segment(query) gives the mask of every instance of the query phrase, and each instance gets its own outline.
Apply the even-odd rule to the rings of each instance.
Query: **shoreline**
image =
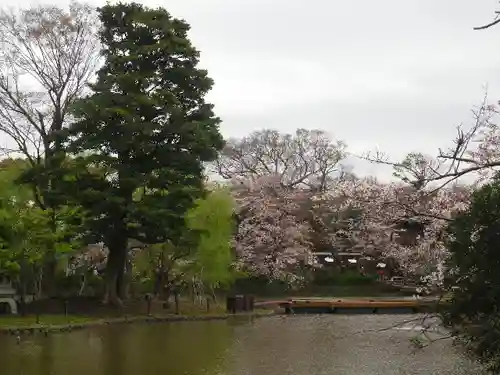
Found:
[[[10,326],[0,327],[0,334],[7,335],[32,335],[40,333],[46,335],[50,334],[68,332],[110,325],[128,324],[137,323],[159,323],[180,322],[197,321],[226,320],[244,317],[253,318],[268,317],[278,315],[279,311],[261,311],[263,310],[246,313],[238,313],[234,314],[230,313],[190,315],[177,315],[173,314],[165,315],[145,315],[115,318],[105,318],[93,320],[87,322],[58,324],[34,324],[23,326]]]

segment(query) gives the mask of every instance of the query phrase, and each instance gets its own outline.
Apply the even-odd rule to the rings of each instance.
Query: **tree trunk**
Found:
[[[120,252],[121,257],[119,263],[120,261],[120,265],[117,265],[117,269],[116,290],[119,299],[123,301],[123,300],[127,298],[126,291],[126,269],[125,271],[126,264],[126,260],[127,256],[126,251],[126,247],[122,254]]]
[[[40,291],[42,296],[48,297],[52,297],[56,294],[55,285],[55,277],[57,266],[57,261],[55,258],[55,254],[51,251],[45,255],[44,263],[43,268],[42,274],[41,289]]]
[[[165,303],[166,308],[169,308],[170,306],[170,298],[172,294],[172,289],[171,285],[166,285],[163,289],[162,296],[162,300],[166,302]]]
[[[80,290],[79,288],[78,296],[79,296],[83,295],[84,289],[85,291],[86,281],[86,275],[87,274],[83,273],[81,279]]]
[[[56,278],[57,262],[55,248],[55,243],[52,243],[52,247],[44,256],[43,267],[42,290],[42,294],[46,297],[53,297],[56,293]],[[52,234],[55,235],[57,228],[56,216],[55,209],[51,208],[49,210],[51,217],[49,224]],[[52,207],[53,203],[55,203],[50,201],[46,202]],[[51,185],[49,184],[49,190]]]
[[[125,262],[125,267],[124,278],[122,287],[123,291],[122,297],[126,299],[130,298],[131,291],[131,287],[133,275],[133,265],[131,260],[130,259],[130,254],[128,249],[127,247]]]
[[[116,267],[111,263],[108,258],[108,262],[106,266],[106,287],[103,302],[105,304],[111,304],[117,306],[121,306],[122,302],[119,298],[117,292],[117,272]]]
[[[43,267],[42,269],[38,268],[34,268],[34,278],[33,282],[34,290],[34,294],[36,294],[36,299],[41,299],[43,294],[42,288],[43,286]]]
[[[163,269],[158,269],[155,273],[155,279],[153,293],[156,298],[160,297],[162,293],[162,289],[163,289],[166,283],[164,276],[165,276]]]
[[[214,304],[217,304],[217,296],[215,292],[215,288],[211,287],[210,288],[210,293],[212,300]]]
[[[192,303],[194,305],[196,302],[196,293],[195,286],[193,280],[191,280],[190,285],[190,291]]]
[[[108,303],[118,307],[123,306],[124,290],[124,277],[127,246],[127,241],[119,238],[108,245],[109,253],[106,268],[106,289],[103,302],[107,304]]]
[[[21,278],[20,280],[21,298],[20,304],[21,308],[21,315],[24,316],[26,315],[26,303],[27,287],[25,278]]]

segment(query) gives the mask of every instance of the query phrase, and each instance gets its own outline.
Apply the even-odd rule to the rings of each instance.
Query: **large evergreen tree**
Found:
[[[174,242],[179,238],[185,224],[184,215],[203,190],[203,162],[214,160],[223,143],[218,127],[220,120],[213,114],[213,106],[205,102],[204,97],[213,84],[206,71],[198,68],[199,53],[193,46],[187,36],[189,26],[186,22],[173,18],[164,8],[150,9],[135,3],[127,4],[120,3],[99,8],[102,25],[100,36],[103,47],[104,66],[100,70],[91,96],[78,102],[75,108],[76,121],[70,128],[67,135],[67,152],[76,156],[75,167],[61,182],[61,187],[68,196],[87,209],[91,232],[109,248],[106,298],[112,303],[120,304],[123,296],[123,281],[128,239],[134,238],[145,243]]]

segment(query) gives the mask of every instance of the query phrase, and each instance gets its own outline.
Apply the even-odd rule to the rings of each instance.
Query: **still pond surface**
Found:
[[[0,336],[0,362],[2,375],[225,375],[451,375],[481,374],[479,368],[462,356],[449,340],[439,340],[424,349],[416,350],[409,340],[416,334],[408,329],[416,323],[398,324],[413,318],[408,315],[304,315],[300,316],[278,316],[252,320],[245,318],[235,321],[187,322],[159,324],[144,324],[113,326],[42,337],[26,337],[18,344],[13,336]]]

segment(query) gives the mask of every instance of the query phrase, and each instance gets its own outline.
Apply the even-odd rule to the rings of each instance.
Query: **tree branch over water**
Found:
[[[462,124],[457,126],[457,133],[452,146],[447,149],[438,149],[437,155],[433,157],[419,152],[411,152],[401,161],[394,161],[385,153],[380,151],[368,152],[357,157],[370,162],[392,166],[394,176],[417,189],[426,189],[428,194],[432,194],[466,176],[477,175],[477,183],[484,181],[493,175],[500,166],[500,154],[498,150],[500,139],[500,129],[494,121],[499,113],[496,105],[490,104],[486,91],[481,102],[472,109],[472,125],[466,130]]]
[[[403,320],[383,328],[379,328],[363,330],[348,334],[340,337],[336,337],[336,340],[350,338],[354,336],[363,335],[371,333],[380,333],[398,329],[411,323],[414,323],[412,330],[417,334],[410,338],[410,343],[414,346],[416,350],[425,348],[435,342],[455,338],[451,332],[442,332],[437,328],[441,326],[441,320],[437,321],[435,320],[439,319],[439,315],[434,313],[424,314],[425,315]],[[439,337],[433,337],[429,334],[432,332],[437,333]],[[433,321],[429,322],[432,318]]]

